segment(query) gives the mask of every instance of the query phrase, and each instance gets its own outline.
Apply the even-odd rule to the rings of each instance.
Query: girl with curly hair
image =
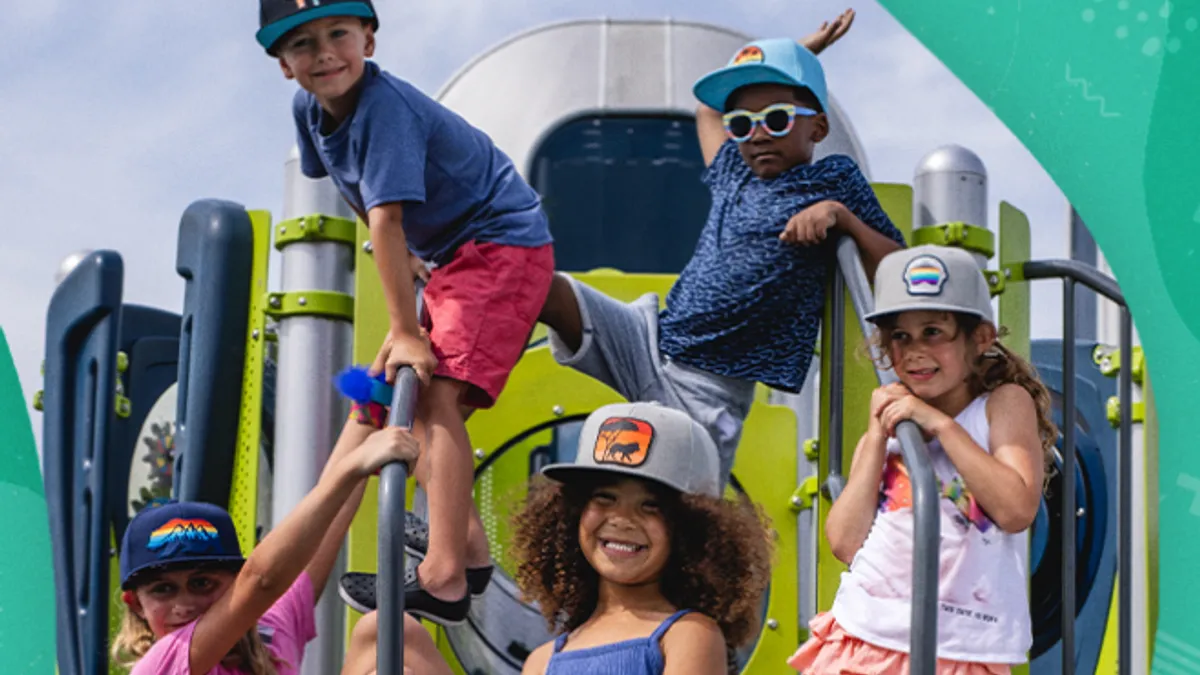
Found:
[[[517,562],[516,579],[528,600],[536,601],[558,639],[538,647],[525,662],[523,674],[554,675],[727,674],[733,649],[749,642],[758,632],[762,597],[769,582],[771,547],[766,520],[749,501],[726,501],[720,497],[719,459],[710,435],[685,413],[652,403],[615,404],[598,409],[584,422],[575,463],[548,465],[532,484],[522,511],[516,516],[513,555]]]
[[[872,396],[869,426],[854,455],[846,487],[829,512],[825,530],[834,555],[849,565],[830,610],[810,621],[810,638],[788,662],[806,675],[832,675],[855,671],[895,675],[909,672],[913,523],[911,486],[895,437],[896,424],[909,419],[923,429],[940,486],[941,545],[939,562],[937,671],[939,675],[1002,675],[1024,661],[1032,640],[1026,584],[1026,531],[1036,516],[1057,432],[1050,418],[1050,395],[1028,362],[998,343],[988,287],[973,257],[962,249],[922,245],[888,255],[878,266],[875,309],[867,318],[876,324],[878,353],[893,366],[900,382],[878,388]]]

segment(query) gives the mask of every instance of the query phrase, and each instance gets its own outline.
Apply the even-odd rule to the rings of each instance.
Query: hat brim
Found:
[[[359,2],[342,2],[333,4],[314,7],[296,13],[262,27],[256,34],[256,39],[267,52],[271,53],[279,39],[293,29],[305,23],[321,18],[336,16],[352,16],[377,20],[376,14],[368,4]]]
[[[144,564],[130,571],[122,581],[121,590],[131,590],[133,583],[137,581],[138,577],[157,569],[185,568],[207,564],[227,564],[233,567],[239,567],[245,563],[245,558],[240,555],[216,555],[206,556],[201,555],[182,559],[174,559],[160,562],[156,561]]]
[[[693,88],[694,95],[700,102],[713,109],[724,112],[727,101],[734,91],[742,87],[759,84],[772,84],[808,88],[807,85],[776,67],[764,64],[749,64],[726,67],[708,74],[697,81]],[[819,101],[824,108],[825,102]]]
[[[885,310],[871,312],[864,316],[864,320],[874,323],[884,317],[908,311],[940,311],[973,315],[994,323],[993,316],[976,310],[948,304],[934,303],[912,303],[914,304],[889,308]]]
[[[681,486],[647,475],[635,468],[586,466],[570,463],[548,465],[542,469],[541,473],[552,480],[562,483],[574,483],[582,480],[618,476],[630,476],[659,484],[681,493],[686,492]]]

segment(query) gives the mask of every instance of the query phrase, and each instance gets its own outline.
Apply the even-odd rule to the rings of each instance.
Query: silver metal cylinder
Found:
[[[349,408],[335,392],[332,379],[352,361],[353,326],[350,322],[313,316],[281,317],[278,329],[278,355],[274,475],[272,483],[272,519],[277,525],[317,483]],[[299,242],[286,245],[281,252],[281,292],[301,294],[305,291],[331,291],[354,295],[353,248],[336,242]],[[308,645],[302,669],[303,675],[320,675],[340,671],[343,660],[344,611],[337,596],[337,582],[345,568],[344,552],[331,574],[316,609],[317,638]],[[286,164],[284,220],[314,214],[353,218],[330,179],[312,180],[300,173],[298,154],[294,148]]]
[[[919,163],[914,173],[913,186],[913,231],[920,228],[939,225],[951,222],[963,222],[981,228],[988,228],[987,171],[982,161],[972,150],[956,145],[946,145],[931,151]],[[982,255],[973,254],[982,269],[988,261]]]

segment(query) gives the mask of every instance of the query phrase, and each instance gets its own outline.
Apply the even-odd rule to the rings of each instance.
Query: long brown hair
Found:
[[[1008,333],[1001,327],[991,348],[976,356],[970,364],[971,372],[968,381],[968,386],[973,398],[992,391],[1005,384],[1015,384],[1026,390],[1033,400],[1037,414],[1037,425],[1044,456],[1047,483],[1054,466],[1055,449],[1059,432],[1052,418],[1051,394],[1032,365],[999,341]],[[892,332],[896,326],[896,314],[878,318],[874,339],[881,369],[891,367],[890,361]],[[956,312],[949,312],[955,321],[960,337],[966,337],[969,343],[985,320],[975,315]]]

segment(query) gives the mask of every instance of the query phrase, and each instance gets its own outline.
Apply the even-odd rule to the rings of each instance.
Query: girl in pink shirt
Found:
[[[131,675],[293,675],[298,672],[306,643],[315,636],[314,609],[362,496],[367,477],[391,461],[413,462],[418,454],[418,442],[405,430],[393,427],[375,431],[364,414],[356,410],[337,443],[317,485],[246,558],[242,558],[235,529],[227,511],[205,503],[173,503],[141,512],[131,521],[124,535],[120,563],[124,616],[113,646],[114,661],[132,669]]]

